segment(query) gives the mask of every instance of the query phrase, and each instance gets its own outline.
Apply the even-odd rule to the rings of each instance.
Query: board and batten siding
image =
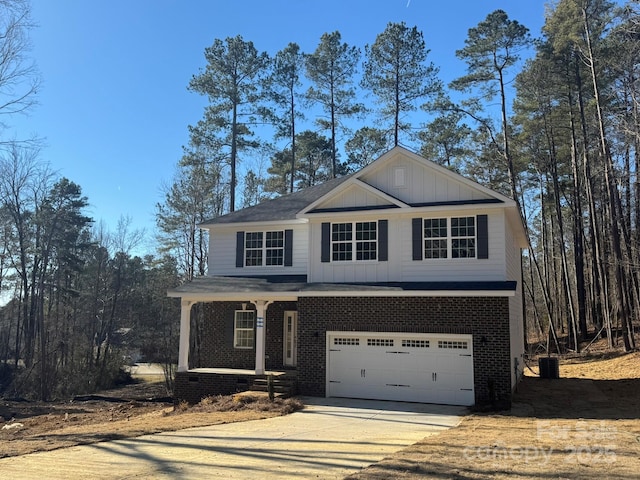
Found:
[[[379,217],[388,220],[388,261],[321,262],[321,254],[322,223],[330,219],[314,219],[310,224],[310,244],[309,249],[310,261],[309,282],[347,283],[352,282],[405,282],[428,281],[500,281],[511,280],[506,277],[505,252],[505,216],[501,210],[492,210],[472,213],[468,211],[439,212],[422,218],[437,218],[455,216],[469,216],[478,213],[488,214],[488,246],[489,254],[487,259],[444,259],[412,260],[412,215]],[[373,221],[370,217],[366,219],[353,217],[352,221]]]
[[[296,224],[294,225],[249,227],[245,226],[236,226],[214,227],[209,230],[210,239],[209,248],[209,275],[240,276],[275,275],[306,275],[308,263],[308,224]],[[238,231],[249,232],[287,230],[293,230],[292,261],[292,266],[286,266],[236,267],[236,240]]]
[[[401,224],[402,234],[402,243],[400,249],[403,253],[402,258],[402,281],[507,281],[506,275],[505,256],[505,231],[504,216],[501,210],[475,211],[473,214],[487,214],[488,254],[488,259],[470,259],[466,258],[454,259],[433,259],[413,260],[412,253],[412,230],[411,219],[407,219]],[[455,210],[420,216],[424,218],[462,217],[472,215],[470,211],[456,211]]]
[[[472,200],[484,200],[492,198],[488,195],[451,178],[438,174],[434,174],[433,170],[401,156],[394,161],[385,164],[383,168],[379,168],[361,178],[362,181],[406,203],[412,204],[436,202]]]
[[[386,200],[365,190],[358,186],[353,185],[333,197],[322,204],[322,208],[336,208],[355,207],[376,206],[389,205],[389,201]]]

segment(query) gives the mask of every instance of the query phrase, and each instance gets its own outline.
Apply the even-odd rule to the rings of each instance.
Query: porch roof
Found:
[[[303,277],[245,277],[203,276],[168,291],[168,296],[196,302],[203,301],[243,301],[260,299],[274,301],[295,301],[300,297],[378,297],[453,296],[457,297],[468,296],[514,296],[517,285],[516,281],[474,281],[452,282],[396,282],[374,283],[307,283]]]

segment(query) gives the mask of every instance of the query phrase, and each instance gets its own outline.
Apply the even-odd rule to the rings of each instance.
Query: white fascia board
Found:
[[[229,301],[248,301],[248,299],[258,299],[270,301],[296,301],[301,297],[312,297],[316,298],[329,297],[426,297],[510,297],[515,296],[515,291],[509,290],[438,290],[423,290],[407,291],[403,290],[369,291],[315,291],[293,292],[248,292],[226,293],[213,293],[209,294],[181,292],[168,292],[168,297],[177,298],[194,302]]]
[[[357,219],[365,219],[385,217],[392,215],[395,217],[403,213],[408,213],[410,210],[397,208],[387,208],[383,209],[377,208],[379,209],[367,210],[355,210],[349,211],[329,212],[309,213],[305,215],[305,218],[312,219],[326,219],[332,221],[342,218]]]
[[[216,293],[206,294],[202,293],[174,292],[168,292],[167,296],[171,298],[179,298],[194,302],[232,301],[243,302],[248,302],[252,299],[287,302],[296,301],[300,295],[295,292],[288,293],[288,292],[281,293],[265,292],[248,292],[226,293]]]
[[[439,205],[415,207],[409,207],[409,209],[395,210],[403,214],[417,214],[439,212],[470,211],[475,211],[475,212],[487,210],[501,210],[505,209],[505,205],[501,203],[489,203],[485,204],[480,204],[445,205]]]
[[[509,290],[459,290],[417,290],[409,291],[405,290],[395,291],[391,290],[387,291],[368,291],[352,291],[302,292],[297,296],[304,297],[386,297],[394,297],[508,297],[515,296],[515,291]]]

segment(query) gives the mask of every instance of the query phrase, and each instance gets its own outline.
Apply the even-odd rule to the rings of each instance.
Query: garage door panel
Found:
[[[470,335],[452,335],[364,332],[328,332],[327,396],[336,396],[431,403],[470,405],[474,404],[472,343]]]

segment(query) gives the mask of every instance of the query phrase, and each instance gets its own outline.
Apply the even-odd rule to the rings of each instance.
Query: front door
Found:
[[[297,311],[285,311],[284,316],[284,350],[283,357],[285,366],[294,367],[297,365]]]

